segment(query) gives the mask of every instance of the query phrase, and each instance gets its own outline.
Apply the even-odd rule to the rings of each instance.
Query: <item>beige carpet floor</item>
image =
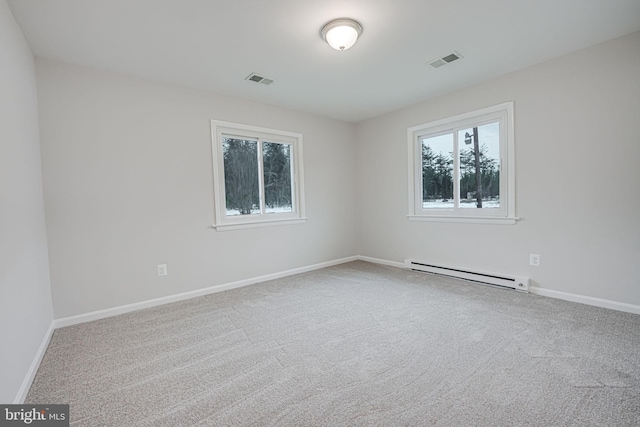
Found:
[[[640,426],[640,316],[362,262],[355,262],[225,292],[56,330],[27,398],[27,403],[70,403],[72,426]]]

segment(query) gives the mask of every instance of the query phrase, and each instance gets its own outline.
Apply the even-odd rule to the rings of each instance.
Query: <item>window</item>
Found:
[[[513,103],[511,102],[442,120],[408,128],[409,154],[409,219],[469,222],[484,222],[513,224],[518,219],[515,215],[515,170],[513,116]]]
[[[302,172],[302,134],[216,121],[212,121],[212,127],[215,205],[215,228],[219,230],[281,224],[304,221],[303,185]]]

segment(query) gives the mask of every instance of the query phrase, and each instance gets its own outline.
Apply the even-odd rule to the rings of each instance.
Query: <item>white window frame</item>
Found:
[[[514,129],[514,102],[507,102],[501,104],[448,118],[411,127],[407,129],[409,162],[408,190],[409,210],[408,219],[414,221],[470,222],[475,223],[514,224],[519,220],[515,212],[515,164]],[[426,137],[435,136],[449,133],[453,133],[454,153],[454,188],[455,201],[459,200],[459,164],[455,154],[459,149],[458,131],[493,122],[498,122],[500,131],[499,139],[500,149],[500,208],[470,209],[459,208],[456,202],[455,208],[424,208],[422,198],[422,140]]]
[[[215,120],[211,120],[212,134],[213,177],[214,191],[214,211],[215,215],[213,228],[220,231],[279,225],[306,223],[304,196],[303,161],[303,134],[248,125]],[[264,200],[261,200],[261,214],[226,216],[226,206],[223,147],[223,135],[231,136],[267,142],[289,144],[291,145],[292,167],[292,212],[278,213],[264,213]],[[263,185],[262,167],[259,163],[259,175],[261,194]]]

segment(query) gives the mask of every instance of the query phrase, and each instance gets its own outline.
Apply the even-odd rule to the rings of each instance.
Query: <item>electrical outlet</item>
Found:
[[[530,254],[530,265],[532,266],[539,267],[540,265],[540,255],[538,254]]]
[[[159,264],[161,265],[157,265],[157,270],[158,276],[167,276],[168,272],[167,271],[167,265],[165,264]]]

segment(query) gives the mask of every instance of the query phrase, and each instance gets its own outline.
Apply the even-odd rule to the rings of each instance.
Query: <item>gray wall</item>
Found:
[[[5,1],[0,0],[0,341],[0,402],[9,403],[14,401],[53,319],[49,275],[43,201],[36,92],[33,58],[30,50]]]
[[[546,289],[640,305],[640,135],[640,32],[612,41],[361,123],[357,127],[358,153],[359,251],[361,255],[396,261],[409,257],[449,265],[530,276],[535,285]],[[515,100],[516,190],[516,212],[523,220],[515,225],[494,225],[424,222],[408,222],[407,217],[407,127],[497,104]],[[541,267],[529,267],[529,253],[541,254]]]
[[[56,319],[198,289],[352,256],[357,253],[355,206],[355,128],[352,124],[245,101],[46,60],[36,60],[42,146],[53,299]],[[213,191],[210,119],[221,120],[302,133],[304,137],[304,162],[307,223],[303,224],[219,232],[210,228],[213,221]],[[157,277],[156,264],[167,263],[168,277]]]

